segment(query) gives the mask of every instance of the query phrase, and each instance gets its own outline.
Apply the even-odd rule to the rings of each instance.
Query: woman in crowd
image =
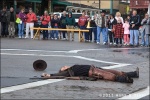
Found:
[[[130,25],[129,24],[129,20],[127,19],[125,19],[125,23],[123,24],[124,32],[124,45],[129,45],[129,33],[130,35],[129,29]]]
[[[25,22],[27,18],[26,14],[24,13],[25,9],[23,9],[25,8],[21,9],[20,14],[19,12],[18,17],[20,20],[18,24],[18,37],[20,38],[24,38],[24,28]]]
[[[44,11],[44,16],[43,14],[40,20],[42,21],[42,28],[48,28],[48,25],[50,21],[50,16],[49,16],[47,11]],[[43,40],[48,39],[48,30],[43,30]]]
[[[122,41],[124,33],[124,30],[121,18],[118,18],[117,23],[117,24],[113,26],[114,37],[116,40],[116,42],[117,46],[122,46]],[[119,44],[120,41],[120,45]]]
[[[116,12],[116,14],[115,18],[118,22],[118,19],[122,19],[121,20],[122,25],[124,22],[123,18],[121,17],[121,13],[120,12]]]
[[[150,26],[150,19],[148,14],[146,12],[145,17],[142,21],[141,23],[142,27],[141,31],[142,35],[142,39],[141,46],[145,46],[148,47],[149,45],[149,37],[150,31],[149,33],[150,28],[149,30]],[[144,39],[144,37],[145,37],[145,38]]]
[[[114,33],[112,29],[113,29],[113,27],[117,22],[115,18],[113,17],[116,17],[112,14],[110,14],[110,19],[107,24],[108,28],[108,32],[110,44],[111,46],[113,43],[113,39],[114,41],[114,42],[116,41],[112,38],[114,38]]]
[[[88,32],[87,33],[87,40],[86,38],[87,41],[92,42],[92,30],[91,21],[92,23],[91,17],[88,17],[86,25],[87,27],[86,28],[90,31]]]

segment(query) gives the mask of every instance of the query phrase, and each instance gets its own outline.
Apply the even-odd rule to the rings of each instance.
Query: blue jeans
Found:
[[[43,30],[43,39],[48,38],[48,30]],[[48,28],[48,24],[44,25],[42,25],[42,28]]]
[[[85,41],[86,40],[88,40],[88,36],[87,32],[83,32],[84,34]],[[86,26],[80,26],[80,29],[86,29]]]
[[[24,35],[24,22],[21,23],[23,24],[18,24],[18,36],[21,37]]]
[[[57,38],[58,40],[58,30],[53,30],[52,33],[52,35],[53,33],[52,38]],[[54,28],[58,28],[56,25]]]
[[[139,31],[137,30],[130,30],[130,44],[133,45],[138,45],[139,41],[138,39],[139,35]]]
[[[141,45],[149,46],[149,34],[145,34],[145,29],[141,35],[142,37]],[[145,37],[144,38],[144,36],[145,36]]]
[[[97,42],[100,42],[100,35],[102,31],[103,41],[103,42],[107,42],[108,40],[107,29],[106,28],[102,28],[98,26],[97,27]]]
[[[94,41],[98,40],[97,39],[97,28],[95,27],[93,28],[92,29],[92,30],[94,34]]]

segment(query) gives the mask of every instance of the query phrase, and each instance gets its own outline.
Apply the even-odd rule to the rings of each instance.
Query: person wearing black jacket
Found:
[[[141,16],[137,15],[137,11],[135,10],[133,10],[132,15],[129,22],[130,26],[130,46],[134,46],[132,45],[138,46],[139,40],[139,31],[140,21],[140,17]]]
[[[95,22],[96,14],[93,19],[92,21],[91,19],[91,23],[92,31],[94,34],[94,41],[96,44],[97,36],[97,26]]]
[[[107,23],[108,28],[108,32],[110,44],[111,46],[113,44],[113,40],[114,40],[115,43],[115,39],[113,39],[114,36],[114,34],[112,30],[113,28],[113,24],[114,26],[117,22],[117,20],[116,20],[114,15],[112,14],[110,14],[110,18],[108,22]]]
[[[2,37],[7,37],[8,33],[8,12],[6,11],[6,7],[3,7],[3,9],[1,13],[1,18],[2,32]]]
[[[66,11],[63,11],[63,14],[60,19],[60,26],[62,29],[66,29],[67,22],[66,21],[67,16],[66,15]],[[63,35],[63,39],[66,40],[66,31],[62,31]]]
[[[55,18],[51,19],[51,27],[54,28],[58,28],[59,26],[59,20],[57,16],[58,15],[54,15],[54,17]],[[58,30],[53,30],[52,32],[51,39],[54,39],[54,37],[57,41],[58,37]]]
[[[1,10],[0,12],[0,38],[1,36],[2,31],[1,20]]]

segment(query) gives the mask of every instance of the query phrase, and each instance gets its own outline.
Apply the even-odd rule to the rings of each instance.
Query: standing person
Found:
[[[127,19],[129,22],[130,18],[130,15],[127,15]]]
[[[62,29],[66,29],[66,23],[67,25],[66,20],[67,16],[66,15],[66,11],[63,11],[63,14],[60,19],[60,26]],[[66,31],[62,31],[63,35],[63,39],[66,40]]]
[[[149,40],[150,30],[149,32],[150,28],[150,19],[148,14],[146,12],[145,17],[142,21],[141,23],[142,27],[141,31],[142,35],[142,37],[141,46],[145,46],[148,47],[149,45]],[[145,39],[144,37],[145,35]]]
[[[2,37],[7,37],[8,33],[8,12],[6,11],[6,7],[3,7],[3,9],[1,13],[1,18],[2,32]]]
[[[110,19],[107,24],[108,28],[108,32],[109,38],[110,43],[108,44],[112,45],[113,43],[114,37],[114,33],[112,29],[113,29],[113,27],[117,22],[117,20],[116,20],[114,15],[112,14],[110,14]],[[115,42],[115,41],[114,40],[114,42]]]
[[[66,25],[67,29],[74,29],[75,23],[75,18],[73,17],[71,11],[70,13],[69,11],[68,16],[66,19],[67,27]],[[72,33],[72,39],[71,40],[74,41],[74,31],[70,32],[72,31],[68,31],[68,40],[70,41],[70,33]]]
[[[58,15],[54,15],[54,17],[55,18],[51,19],[51,27],[54,28],[58,28],[59,26],[59,20],[57,16]],[[58,38],[58,30],[53,30],[52,33],[53,33],[51,39],[54,39],[54,37],[56,41]]]
[[[97,26],[97,44],[100,44],[100,35],[102,31],[103,40],[103,44],[106,45],[108,41],[107,33],[105,32],[107,32],[106,28],[107,20],[105,15],[105,11],[103,9],[101,13],[102,14],[98,14],[95,21]]]
[[[96,44],[97,36],[97,27],[95,22],[96,16],[96,14],[93,19],[92,21],[91,19],[91,23],[92,31],[94,34],[94,41]]]
[[[115,20],[116,18],[116,20],[121,19],[122,24],[124,24],[124,21],[122,17],[121,18],[121,13],[120,12],[116,12]]]
[[[26,28],[26,37],[24,38],[29,38],[29,31],[30,29],[31,39],[33,39],[33,29],[30,28],[34,27],[34,22],[38,21],[37,20],[36,15],[32,10],[32,8],[29,8],[29,13],[27,15]]]
[[[8,18],[8,22],[9,26],[8,28],[9,32],[9,38],[12,38],[10,37],[14,38],[15,36],[15,21],[16,17],[15,19],[15,13],[13,7],[11,7],[10,10]]]
[[[85,15],[85,10],[84,12],[83,10],[82,15],[83,16],[79,17],[78,24],[81,30],[82,29],[86,29],[87,17]],[[84,34],[85,41],[87,41],[87,33],[85,31]]]
[[[130,26],[130,46],[134,46],[132,45],[138,46],[139,41],[138,36],[139,38],[139,27],[140,21],[140,17],[141,16],[137,15],[137,11],[135,10],[133,10],[132,15],[129,22]]]
[[[92,42],[92,30],[91,21],[92,23],[91,17],[88,17],[87,22],[87,26],[86,24],[87,27],[86,28],[90,31],[88,32],[87,33],[87,40],[90,42]]]
[[[59,39],[62,39],[62,32],[60,31],[58,31],[59,37]],[[60,28],[60,18],[62,17],[58,16],[59,22],[58,28]]]
[[[125,19],[125,23],[123,24],[124,32],[124,45],[129,45],[129,33],[130,35],[129,29],[130,25],[129,24],[129,20],[127,19]]]
[[[52,39],[53,35],[53,31],[51,29],[50,34],[50,39]],[[54,18],[54,14],[51,14],[50,17],[51,20]],[[52,24],[51,27],[52,29]],[[51,25],[51,21],[50,22]]]
[[[114,36],[114,37],[116,40],[117,47],[118,46],[122,46],[122,41],[124,33],[124,30],[121,18],[120,17],[117,21],[117,24],[113,26]],[[119,42],[120,40],[120,44]]]
[[[1,14],[1,10],[0,13],[0,39],[1,37],[2,30],[1,21],[1,17],[2,19]]]
[[[50,21],[50,16],[49,16],[47,11],[44,11],[44,16],[43,14],[40,20],[42,21],[42,28],[48,28],[48,25]],[[48,37],[48,30],[44,30],[42,31],[43,33],[43,40],[47,39],[46,40],[49,38]]]
[[[27,17],[25,13],[24,14],[25,9],[23,7],[18,15],[18,17],[20,20],[18,24],[18,38],[24,38],[24,28],[25,22]]]

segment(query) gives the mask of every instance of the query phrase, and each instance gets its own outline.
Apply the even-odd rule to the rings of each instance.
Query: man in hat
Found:
[[[101,14],[98,14],[96,18],[95,22],[97,26],[97,44],[100,44],[100,35],[102,31],[103,40],[103,44],[106,45],[108,41],[107,30],[106,26],[107,24],[107,20],[105,15],[106,11],[104,10],[102,10]]]
[[[51,78],[56,77],[54,78],[61,76],[61,77],[63,76],[67,78],[65,79],[85,80],[89,80],[93,81],[98,79],[103,80],[114,81],[124,83],[133,83],[133,79],[131,78],[138,78],[139,76],[139,70],[137,67],[136,71],[130,72],[125,72],[108,69],[105,69],[97,67],[96,67],[93,65],[72,65],[74,66],[69,67],[71,66],[64,66],[60,69],[58,73],[52,74],[43,73],[41,76],[41,77],[46,78]]]
[[[34,22],[38,21],[37,20],[36,15],[32,10],[32,8],[29,8],[29,14],[28,12],[27,17],[26,30],[26,37],[24,38],[29,38],[29,31],[30,29],[31,39],[33,39],[33,29],[30,28],[34,27]]]

